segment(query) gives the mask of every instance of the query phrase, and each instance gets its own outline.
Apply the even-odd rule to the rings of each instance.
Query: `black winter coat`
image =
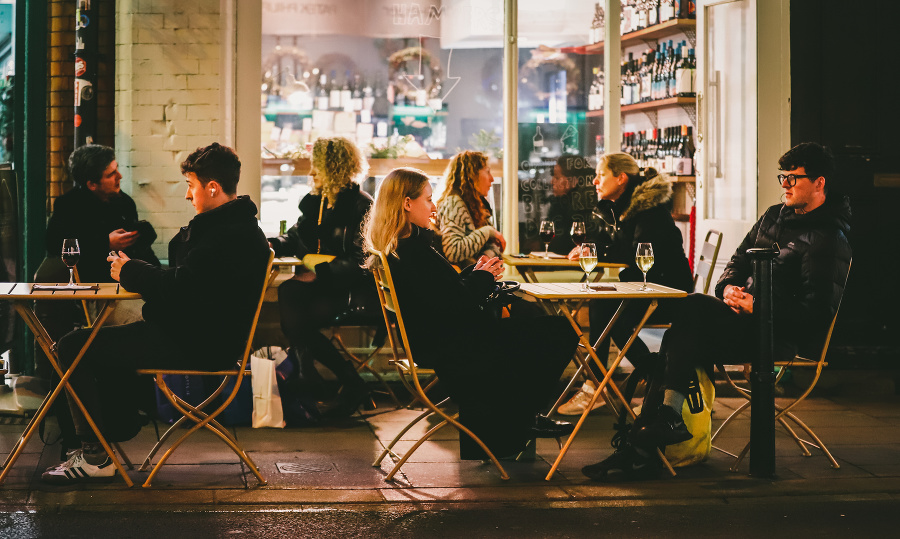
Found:
[[[361,283],[366,286],[374,286],[372,278],[361,268],[364,258],[361,243],[361,229],[366,215],[373,201],[372,197],[360,189],[358,184],[353,183],[339,193],[335,205],[331,208],[324,207],[321,226],[318,222],[321,196],[309,194],[300,200],[299,207],[301,214],[296,224],[291,227],[285,235],[269,239],[277,256],[294,256],[301,258],[307,254],[318,253],[335,256],[334,261],[317,264],[316,270],[317,279],[340,281],[344,287],[352,287]]]
[[[670,184],[657,176],[638,185],[631,192],[627,191],[614,202],[600,200],[594,214],[600,225],[597,238],[598,250],[604,245],[610,245],[608,260],[630,265],[619,272],[620,281],[634,282],[643,280],[643,274],[636,265],[635,256],[638,243],[651,243],[654,251],[654,264],[647,274],[647,281],[689,292],[693,291],[693,278],[683,245],[683,237],[672,216],[672,189]]]
[[[842,296],[852,254],[848,238],[850,227],[850,206],[848,197],[831,195],[822,206],[806,214],[796,214],[793,209],[782,204],[770,206],[747,234],[728,263],[716,287],[715,294],[721,299],[726,285],[745,286],[751,295],[755,294],[752,276],[752,263],[746,252],[749,248],[778,246],[779,252],[773,266],[774,324],[775,339],[779,355],[792,355],[798,351],[811,355],[820,352],[825,333],[837,309]]]
[[[120,229],[139,231],[139,241],[123,251],[132,259],[139,259],[156,266],[161,264],[150,247],[158,236],[148,221],[139,221],[134,201],[123,192],[108,201],[103,201],[87,188],[77,186],[56,199],[53,213],[48,224],[45,244],[48,257],[60,257],[63,238],[78,238],[81,253],[77,267],[82,282],[113,282],[110,273],[110,264],[106,259],[110,250],[109,241],[110,232]]]
[[[239,357],[245,345],[256,306],[260,296],[269,250],[265,236],[259,228],[256,218],[257,207],[248,197],[242,196],[219,207],[197,215],[169,243],[169,269],[163,270],[138,260],[127,261],[121,269],[120,280],[126,290],[140,293],[145,301],[143,316],[147,323],[158,327],[176,343],[182,351],[195,356],[197,363],[210,370],[231,368]]]
[[[447,364],[472,360],[479,350],[487,350],[497,322],[481,309],[486,298],[495,288],[494,276],[486,271],[472,271],[472,265],[459,274],[432,246],[433,232],[413,226],[412,235],[397,242],[396,256],[388,257],[393,279],[414,358],[418,365],[431,368],[438,364]]]

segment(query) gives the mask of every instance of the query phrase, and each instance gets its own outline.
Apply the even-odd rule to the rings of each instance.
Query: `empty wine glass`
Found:
[[[654,263],[654,257],[652,244],[648,243],[639,243],[636,252],[636,263],[638,267],[644,274],[644,281],[643,286],[639,289],[642,291],[648,290],[647,283],[647,273]]]
[[[68,286],[74,286],[74,269],[80,257],[80,250],[78,240],[74,238],[64,239],[62,246],[62,260],[68,268],[70,277]]]
[[[544,243],[545,247],[544,258],[549,259],[549,245],[555,236],[555,226],[553,220],[542,220],[539,233],[541,241]]]
[[[586,230],[584,221],[576,220],[572,224],[570,235],[576,246],[581,246],[586,238]]]
[[[597,264],[597,251],[595,243],[583,243],[578,247],[579,257],[579,263],[582,269],[585,273],[585,280],[582,289],[585,291],[589,291],[590,274],[595,268]]]

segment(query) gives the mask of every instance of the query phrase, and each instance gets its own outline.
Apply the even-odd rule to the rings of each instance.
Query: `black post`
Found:
[[[99,8],[96,0],[77,0],[76,17],[75,84],[75,94],[74,98],[75,108],[74,122],[75,130],[75,149],[94,142],[97,135],[97,102],[95,98],[97,92]]]
[[[750,474],[758,477],[775,478],[774,386],[775,376],[774,370],[773,305],[773,284],[772,279],[773,261],[780,251],[773,248],[754,248],[747,251],[753,263],[754,301],[753,309],[758,321],[758,353],[752,365],[751,385],[752,407],[750,430],[751,443],[750,452]]]

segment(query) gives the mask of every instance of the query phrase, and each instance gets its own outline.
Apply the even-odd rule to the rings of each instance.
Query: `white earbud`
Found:
[[[216,192],[215,188],[214,190],[213,188],[210,192],[211,196],[214,196]]]

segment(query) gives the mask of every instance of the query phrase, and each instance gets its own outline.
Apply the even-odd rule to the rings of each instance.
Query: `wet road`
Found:
[[[632,506],[620,507],[584,504],[560,507],[491,504],[429,508],[418,506],[391,507],[379,506],[259,509],[240,509],[211,512],[135,512],[83,511],[0,513],[0,537],[12,539],[45,537],[60,538],[205,538],[384,537],[396,538],[443,537],[514,537],[585,538],[603,536],[650,538],[669,537],[789,537],[794,539],[802,537],[892,537],[900,524],[900,501],[884,495],[868,500],[843,500],[832,498],[818,502],[807,498],[787,504],[755,499],[729,504],[702,505]]]

